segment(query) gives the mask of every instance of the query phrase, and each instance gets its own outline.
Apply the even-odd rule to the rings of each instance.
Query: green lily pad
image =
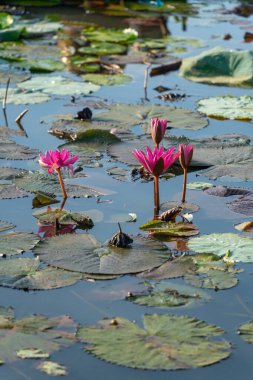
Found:
[[[16,258],[18,259],[5,260],[1,259],[0,274],[0,285],[3,286],[15,287],[14,283],[25,277],[31,273],[33,273],[38,269],[39,263],[39,259],[37,258]]]
[[[152,307],[173,307],[188,306],[194,303],[202,301],[206,301],[210,299],[207,293],[196,291],[196,288],[173,283],[171,282],[161,282],[153,285],[149,284],[146,291],[138,293],[136,293],[126,298],[129,300],[137,304]]]
[[[55,195],[47,193],[40,191],[39,190],[36,194],[36,196],[34,197],[32,202],[33,208],[39,208],[56,203],[59,203],[59,200],[56,199]]]
[[[22,90],[11,88],[9,88],[8,93],[8,103],[16,104],[17,105],[22,104],[26,105],[27,104],[36,104],[49,101],[50,99],[51,98],[47,95],[42,93],[35,92],[31,93],[27,92],[23,92]],[[3,99],[5,95],[6,90],[4,88],[0,88],[0,99]]]
[[[122,54],[126,53],[127,49],[127,47],[123,45],[115,43],[106,42],[96,43],[95,42],[90,44],[90,46],[82,47],[78,49],[78,52],[86,55],[99,55],[97,56],[112,54]]]
[[[32,2],[32,4],[30,0],[9,0],[8,2],[11,4],[23,6],[52,6],[59,5],[61,4],[61,0],[33,0]]]
[[[33,159],[37,157],[39,152],[37,149],[33,149],[17,144],[13,141],[9,140],[2,140],[4,139],[0,140],[0,157],[1,159],[18,160],[26,160]]]
[[[40,363],[35,367],[48,375],[57,376],[64,376],[68,374],[67,368],[63,366],[56,362],[50,361],[45,361]]]
[[[54,194],[58,196],[62,196],[62,193],[57,175],[52,174],[52,175],[38,171],[30,172],[25,174],[21,177],[15,178],[13,181],[17,187],[29,192],[37,193],[38,191],[42,191],[46,193]],[[76,185],[66,184],[65,186],[67,193],[69,197],[75,197],[79,198],[84,197],[94,197],[104,195],[102,192],[92,188],[80,185]]]
[[[9,13],[1,12],[0,13],[0,29],[4,29],[10,27],[13,23],[14,22],[13,18]]]
[[[210,268],[210,269],[205,272],[206,273],[201,273],[198,275],[188,275],[188,274],[184,277],[187,283],[197,287],[217,290],[228,289],[233,287],[237,285],[238,283],[238,279],[234,271],[230,271],[215,269]]]
[[[168,126],[172,128],[195,130],[201,129],[207,126],[208,122],[206,118],[199,113],[195,113],[186,109],[169,107],[167,106],[161,106],[156,104],[150,105],[122,104],[117,104],[110,107],[107,113],[101,113],[97,115],[97,120],[109,122],[113,127],[120,128],[130,128],[136,125],[141,125],[146,133],[150,135],[150,119],[155,118],[168,119]]]
[[[19,189],[13,184],[0,184],[0,199],[10,199],[27,197],[29,194],[25,191],[21,189]]]
[[[200,367],[212,364],[228,357],[230,353],[230,344],[224,340],[221,341],[213,340],[212,337],[221,335],[224,331],[214,325],[210,325],[197,319],[186,316],[172,315],[144,314],[144,328],[141,328],[135,323],[120,317],[114,318],[113,322],[106,319],[99,321],[97,325],[89,327],[79,327],[77,334],[78,339],[86,344],[85,350],[102,359],[112,363],[129,367],[134,368],[154,370],[164,370]]]
[[[14,232],[6,234],[1,234],[0,237],[0,256],[10,256],[22,253],[22,252],[27,251],[33,248],[39,241],[40,240],[38,236],[34,234],[30,233],[20,232]]]
[[[6,221],[4,221],[0,220],[0,232],[11,229],[15,227],[15,225],[13,225],[13,224]]]
[[[23,359],[41,359],[48,358],[50,354],[40,349],[33,348],[30,348],[26,349],[21,349],[16,352],[17,357]]]
[[[213,253],[221,257],[225,255],[228,250],[229,250],[231,254],[231,258],[236,261],[249,262],[253,262],[253,256],[252,252],[253,242],[253,238],[243,236],[232,233],[224,233],[218,234],[215,233],[207,235],[203,235],[199,237],[190,239],[188,243],[188,248],[196,252],[203,253]]]
[[[18,84],[17,85],[21,90],[25,90],[29,92],[35,93],[39,91],[46,94],[62,95],[62,96],[66,95],[70,96],[71,95],[87,95],[100,89],[100,87],[96,85],[90,83],[86,83],[74,81],[71,80],[62,76],[54,76],[41,75],[33,77],[32,79]]]
[[[187,274],[196,272],[196,265],[194,262],[193,258],[189,256],[180,256],[176,258],[177,259],[167,261],[160,266],[160,267],[145,271],[138,274],[137,273],[137,277],[142,278],[149,279],[153,279],[157,280],[161,279],[165,279],[181,277],[185,276]]]
[[[138,235],[134,238],[134,242],[127,248],[119,248],[112,246],[101,246],[99,242],[91,235],[85,234],[68,235],[55,236],[44,240],[35,248],[34,253],[40,256],[41,260],[49,265],[59,268],[83,273],[106,274],[116,274],[135,273],[161,265],[164,262],[170,257],[170,250],[164,245],[155,240]]]
[[[13,41],[19,41],[24,35],[25,31],[25,27],[17,25],[14,25],[14,26],[4,29],[0,30],[0,42]]]
[[[198,102],[198,111],[206,114],[210,117],[221,119],[244,120],[252,120],[253,116],[253,97],[249,96],[240,96],[238,97],[230,95],[220,96],[211,98],[203,99]]]
[[[182,236],[184,237],[197,235],[199,232],[198,227],[191,223],[171,222],[165,222],[157,220],[153,220],[141,226],[140,225],[140,229],[150,232],[152,236],[156,237],[169,236],[175,237],[176,236]]]
[[[76,225],[78,228],[85,229],[92,228],[94,225],[92,219],[87,215],[83,213],[75,212],[59,209],[54,209],[56,210],[44,211],[40,212],[40,211],[33,214],[33,216],[37,219],[42,223],[47,224],[47,223],[52,224],[56,223],[57,220],[61,225],[68,224]]]
[[[25,26],[25,37],[33,38],[42,36],[42,35],[55,33],[64,26],[61,23],[57,22],[40,21],[36,20],[36,21],[31,20],[27,21],[22,20],[20,23]]]
[[[62,62],[48,59],[35,59],[31,60],[32,59],[24,61],[23,62],[19,64],[19,67],[23,69],[30,70],[30,72],[35,73],[50,73],[56,71],[64,71],[65,67],[65,66]]]
[[[18,357],[16,352],[20,352],[20,350],[32,348],[37,349],[50,354],[62,348],[70,346],[74,341],[74,337],[76,326],[72,319],[65,315],[52,318],[48,318],[42,315],[34,315],[26,316],[22,319],[15,321],[13,313],[11,309],[1,310],[0,318],[1,322],[0,327],[1,338],[0,345],[0,356],[6,361],[15,361]]]
[[[23,169],[19,169],[10,167],[1,167],[0,170],[0,180],[10,180],[18,176],[22,175],[27,171]]]
[[[102,28],[103,27],[97,28],[96,28],[92,26],[91,27],[82,29],[82,33],[86,39],[90,41],[102,43],[100,42],[106,42],[122,44],[128,44],[133,43],[136,39],[136,34],[131,32],[132,31],[126,32],[125,33],[123,29]]]
[[[86,75],[82,75],[82,77],[86,82],[90,82],[99,85],[103,86],[103,85],[107,86],[116,85],[122,85],[128,83],[132,80],[132,77],[128,75],[122,74],[84,74]]]
[[[214,48],[203,52],[197,56],[187,58],[183,59],[179,74],[187,79],[197,82],[202,82],[212,84],[216,84],[232,86],[253,86],[253,53],[249,51],[227,49],[222,47],[216,47]]]
[[[211,180],[215,180],[221,177],[226,177],[226,176],[240,179],[246,181],[253,181],[253,174],[252,169],[253,161],[251,149],[247,150],[245,148],[245,159],[244,161],[243,153],[233,157],[240,162],[233,163],[229,163],[229,157],[223,157],[227,162],[222,163],[203,170],[199,171],[199,174],[204,176]],[[231,159],[234,153],[235,154],[235,150],[231,152]]]
[[[242,338],[242,339],[251,344],[253,344],[253,321],[250,321],[250,322],[243,324],[238,328],[238,333]]]

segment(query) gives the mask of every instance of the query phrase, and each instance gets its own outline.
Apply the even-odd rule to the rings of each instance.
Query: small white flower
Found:
[[[191,223],[193,220],[193,215],[189,213],[186,213],[182,215],[184,221]]]
[[[131,28],[127,28],[123,30],[123,33],[127,34],[131,34],[136,36],[137,37],[138,37],[138,33],[135,29]]]

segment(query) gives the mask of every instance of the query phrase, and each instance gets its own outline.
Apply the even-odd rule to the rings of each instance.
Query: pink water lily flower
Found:
[[[50,150],[45,152],[45,155],[39,155],[39,164],[43,167],[48,168],[48,173],[52,174],[55,171],[63,167],[67,167],[72,173],[73,171],[73,164],[78,160],[78,156],[77,155],[72,157],[70,156],[70,152],[65,149],[61,149],[63,150],[61,151],[57,150]]]
[[[142,165],[147,171],[155,176],[158,176],[167,171],[167,170],[177,159],[180,155],[180,152],[174,153],[175,148],[173,147],[165,151],[164,151],[163,147],[159,148],[155,147],[153,152],[149,147],[146,147],[146,153],[140,150],[135,149],[132,153],[135,157]]]
[[[181,155],[180,156],[180,163],[183,169],[184,168],[188,168],[190,163],[192,159],[193,153],[193,146],[189,144],[188,145],[182,144],[179,145],[179,150]]]
[[[165,119],[161,119],[155,118],[157,119],[151,119],[151,132],[152,138],[157,147],[158,147],[163,138],[164,137],[167,126],[167,120]]]

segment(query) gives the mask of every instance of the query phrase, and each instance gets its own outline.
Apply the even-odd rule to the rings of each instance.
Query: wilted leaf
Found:
[[[55,236],[44,240],[35,248],[34,253],[40,256],[42,261],[52,266],[64,269],[83,273],[106,274],[116,274],[135,273],[158,266],[170,257],[170,250],[163,244],[155,240],[138,235],[132,239],[135,241],[127,248],[119,248],[111,246],[101,246],[99,242],[91,235],[87,234],[68,235]]]
[[[214,336],[220,335],[224,331],[217,327],[206,323],[197,319],[186,316],[162,315],[154,314],[152,315],[144,314],[144,329],[140,328],[134,323],[126,319],[120,317],[114,318],[114,324],[108,319],[100,320],[96,326],[79,328],[77,335],[82,342],[86,343],[85,350],[102,359],[112,363],[133,368],[156,370],[180,369],[207,366],[228,357],[230,353],[230,344],[224,340],[220,341],[210,339]]]
[[[67,368],[55,362],[51,361],[45,361],[40,363],[36,366],[36,368],[45,373],[49,375],[56,376],[64,376],[68,374]]]
[[[234,228],[240,231],[249,232],[253,232],[253,221],[248,221],[244,222],[237,224],[233,227],[236,227]]]
[[[27,251],[33,248],[39,241],[40,240],[38,236],[34,234],[30,233],[20,232],[10,232],[12,233],[5,234],[1,234],[0,237],[0,256],[9,256],[19,254],[25,251]]]
[[[201,253],[213,253],[221,257],[225,255],[228,250],[229,250],[231,254],[231,258],[236,261],[237,260],[244,262],[253,262],[253,255],[252,251],[253,245],[253,238],[243,236],[231,233],[224,233],[218,234],[214,233],[207,235],[203,235],[199,237],[193,238],[189,240],[188,245],[189,249]]]
[[[206,301],[210,299],[207,293],[196,291],[196,288],[191,287],[173,283],[171,282],[160,282],[153,285],[149,284],[146,291],[138,293],[134,293],[126,298],[129,300],[137,304],[153,307],[171,307],[188,306],[194,303],[202,301]]]

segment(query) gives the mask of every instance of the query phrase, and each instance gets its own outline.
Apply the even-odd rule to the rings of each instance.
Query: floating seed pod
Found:
[[[133,243],[133,239],[128,235],[122,232],[120,224],[118,223],[119,228],[119,232],[115,235],[109,240],[109,244],[120,248],[125,248],[132,243]]]

